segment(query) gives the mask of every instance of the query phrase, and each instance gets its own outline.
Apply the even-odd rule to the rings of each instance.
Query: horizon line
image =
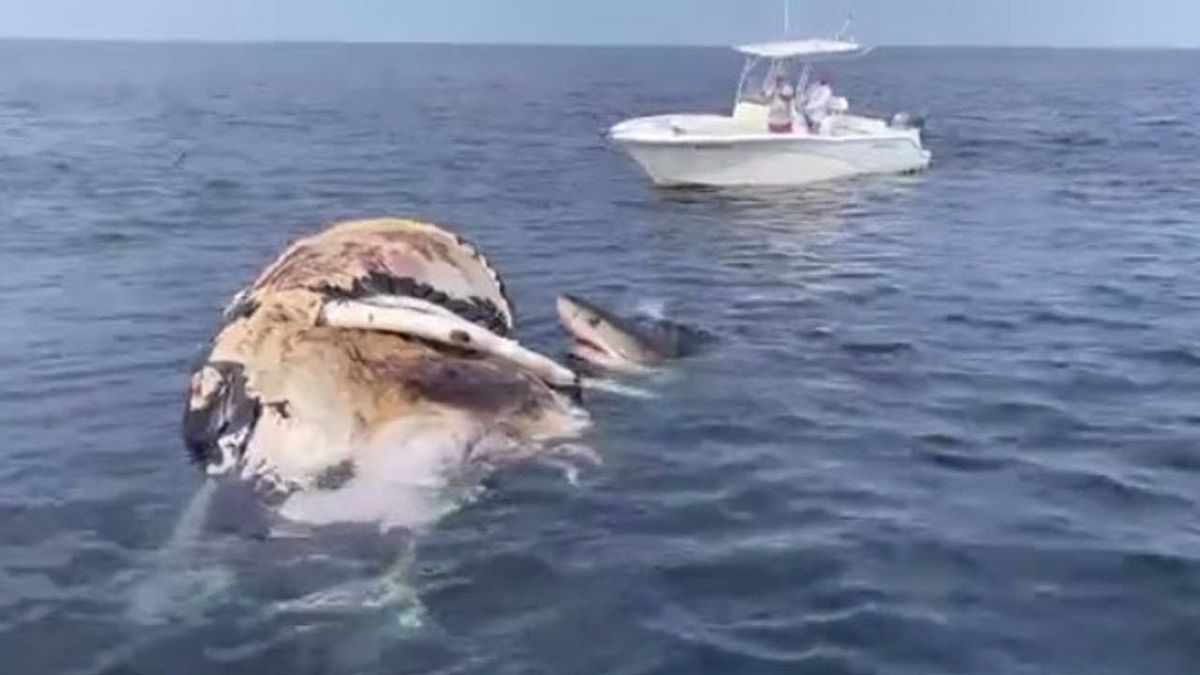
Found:
[[[683,42],[679,43],[632,42],[558,42],[520,41],[389,40],[319,38],[235,38],[135,37],[80,37],[41,35],[35,36],[0,35],[0,42],[60,42],[64,43],[233,46],[342,45],[351,46],[402,46],[595,48],[713,49],[730,48],[740,43]],[[958,49],[1016,49],[1122,51],[1200,51],[1200,45],[1150,44],[1101,44],[1079,43],[1053,44],[1027,43],[978,43],[898,42],[875,44],[874,49],[903,48]]]

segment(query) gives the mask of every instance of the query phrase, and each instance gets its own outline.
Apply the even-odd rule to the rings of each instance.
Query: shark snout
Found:
[[[595,312],[593,307],[576,296],[564,293],[559,295],[556,301],[556,309],[562,323],[569,328],[579,322],[586,322],[590,314],[594,316]]]

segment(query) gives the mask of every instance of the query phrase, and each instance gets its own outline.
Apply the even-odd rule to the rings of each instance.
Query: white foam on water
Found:
[[[318,612],[323,614],[334,613],[359,614],[366,612],[388,612],[391,616],[394,624],[405,630],[421,629],[425,624],[426,610],[410,577],[414,566],[415,540],[410,539],[404,550],[392,564],[380,575],[368,578],[354,579],[320,589],[295,599],[277,602],[268,608],[267,614],[274,616],[288,614]]]
[[[147,570],[136,572],[128,581],[132,582],[127,613],[129,619],[137,625],[162,625],[176,622],[202,610],[210,601],[232,586],[233,574],[228,568],[202,562],[205,557],[197,549],[202,537],[208,511],[217,488],[213,481],[207,479],[192,498],[176,523],[169,538],[163,547],[156,552]]]
[[[583,378],[580,385],[586,390],[602,391],[608,393],[645,400],[653,400],[659,398],[657,394],[646,389],[624,384],[608,379],[598,378]]]
[[[643,298],[638,300],[635,306],[635,311],[650,318],[658,320],[662,320],[666,318],[666,303],[664,299],[660,298]]]

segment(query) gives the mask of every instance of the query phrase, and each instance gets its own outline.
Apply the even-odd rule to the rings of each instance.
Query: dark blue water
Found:
[[[885,50],[834,71],[836,87],[862,109],[911,109],[929,115],[930,173],[786,191],[656,192],[597,133],[627,115],[727,108],[739,62],[722,50],[256,46],[161,46],[0,43],[0,422],[0,670],[6,673],[984,673],[1192,673],[1200,659],[1200,86],[1200,53]],[[186,460],[178,430],[186,372],[215,325],[219,308],[289,240],[335,218],[407,213],[451,224],[480,243],[508,278],[524,341],[549,352],[562,350],[551,300],[564,289],[625,309],[654,308],[719,334],[719,346],[643,383],[653,402],[599,394],[588,399],[596,424],[584,440],[605,459],[571,483],[543,465],[495,474],[475,501],[456,505],[429,531],[400,542],[361,533],[285,542],[228,537],[188,559],[163,558],[202,479]],[[395,567],[404,568],[402,591],[373,592]]]

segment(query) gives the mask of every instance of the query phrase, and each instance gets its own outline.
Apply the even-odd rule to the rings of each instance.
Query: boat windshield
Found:
[[[744,67],[738,89],[736,102],[745,102],[761,104],[767,104],[775,82],[780,77],[792,84],[796,91],[803,91],[809,67],[791,59],[765,58],[753,56],[748,57]]]

